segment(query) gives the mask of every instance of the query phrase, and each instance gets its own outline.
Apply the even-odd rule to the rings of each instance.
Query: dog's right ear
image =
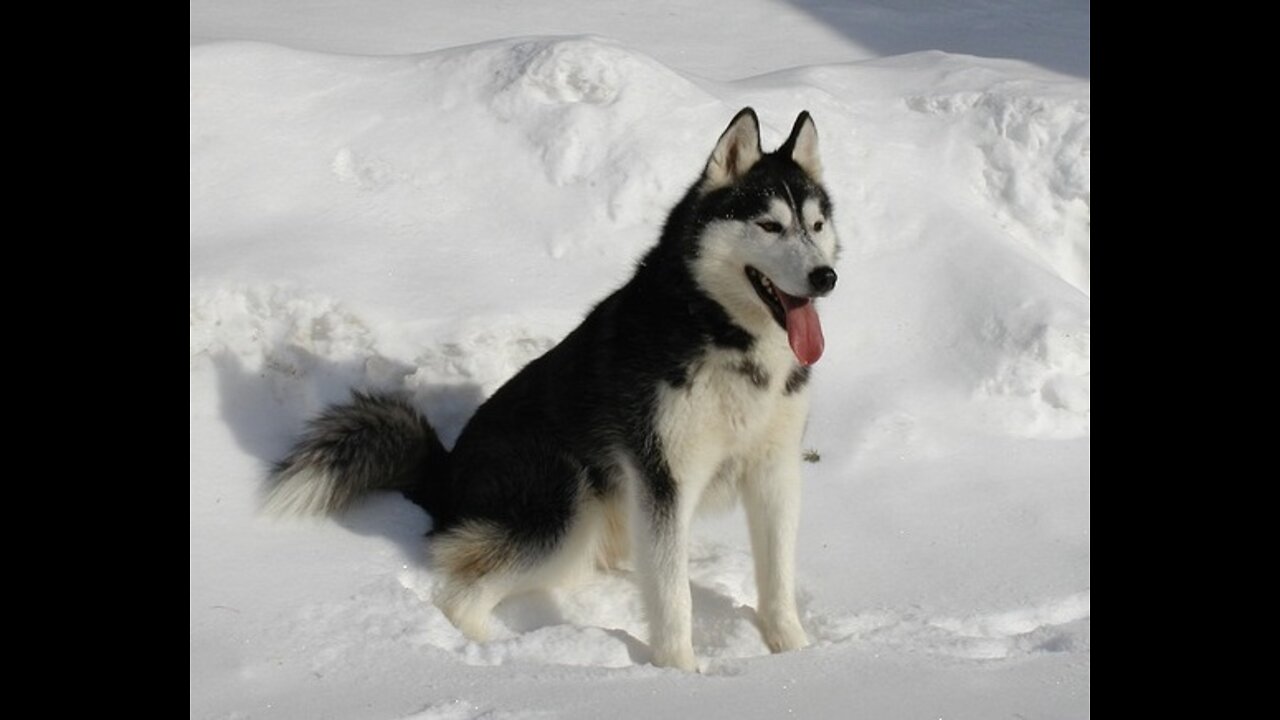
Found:
[[[743,176],[763,156],[757,115],[752,108],[748,107],[743,109],[737,114],[723,133],[709,159],[704,172],[702,188],[704,192],[731,185]]]

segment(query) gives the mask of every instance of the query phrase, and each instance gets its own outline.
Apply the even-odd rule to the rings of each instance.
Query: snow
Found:
[[[223,2],[191,3],[191,714],[193,718],[646,718],[655,717],[1080,718],[1090,716],[1089,405],[1089,156],[1088,3],[1058,2],[709,2],[669,12],[618,2],[436,4],[415,2]],[[766,149],[781,142],[800,109],[813,113],[843,245],[838,288],[819,307],[828,346],[814,371],[805,495],[797,565],[801,612],[814,647],[770,656],[753,623],[754,585],[742,511],[700,520],[692,551],[694,643],[704,670],[696,676],[650,666],[638,589],[626,574],[601,575],[574,589],[516,598],[499,607],[493,642],[469,643],[428,600],[436,577],[425,558],[426,514],[398,496],[377,495],[337,520],[278,522],[259,515],[264,468],[282,455],[306,418],[353,387],[407,388],[450,444],[480,400],[569,331],[595,301],[624,281],[735,112],[748,104],[759,112]]]

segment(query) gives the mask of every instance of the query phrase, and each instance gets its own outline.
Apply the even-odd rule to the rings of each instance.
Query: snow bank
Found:
[[[942,364],[969,395],[999,400],[997,429],[1032,435],[1078,435],[1088,430],[1088,99],[1075,82],[1010,80],[996,70],[932,52],[884,63],[804,70],[726,85],[697,85],[638,53],[596,38],[549,39],[494,42],[412,58],[375,59],[322,56],[260,45],[212,45],[192,49],[192,263],[200,279],[302,283],[319,293],[376,308],[399,326],[511,313],[508,295],[473,279],[497,276],[521,301],[550,332],[532,341],[540,348],[569,329],[587,306],[627,275],[629,262],[651,243],[666,211],[695,176],[706,148],[735,108],[748,103],[779,110],[766,114],[766,141],[777,141],[797,108],[810,108],[818,120],[842,229],[852,262],[844,262],[842,291],[824,312],[847,320],[851,337],[896,366],[907,356]],[[930,92],[892,97],[904,72]],[[892,328],[912,328],[906,338],[882,336]],[[507,262],[494,264],[496,247]]]
[[[725,83],[693,78],[609,39],[586,36],[502,40],[421,55],[371,58],[312,53],[253,43],[221,43],[191,48],[191,399],[192,715],[223,718],[251,707],[264,716],[530,717],[634,716],[745,704],[748,716],[769,717],[793,706],[810,715],[846,705],[850,682],[863,709],[985,714],[1031,708],[1047,717],[1088,715],[1089,585],[1089,87],[1021,63],[926,52],[866,62],[796,69]],[[435,576],[422,550],[429,517],[398,497],[379,496],[339,521],[277,525],[255,516],[263,467],[281,454],[306,417],[353,386],[408,389],[450,443],[479,402],[573,327],[593,303],[625,279],[735,111],[746,104],[760,111],[766,147],[778,144],[801,108],[815,116],[844,248],[840,286],[821,306],[829,346],[815,373],[815,406],[807,442],[821,460],[808,466],[799,573],[803,612],[816,648],[770,658],[754,625],[754,582],[741,517],[713,519],[702,526],[693,554],[695,648],[718,684],[650,668],[638,591],[626,575],[606,576],[558,594],[514,599],[498,609],[498,639],[484,646],[466,641],[428,601]],[[993,702],[963,669],[994,662],[1007,694]],[[1045,693],[1017,689],[1063,672],[1062,657],[1075,664],[1066,685]],[[604,696],[563,698],[586,679],[606,684]],[[933,694],[914,699],[913,680],[932,684]],[[513,690],[482,688],[497,678]]]

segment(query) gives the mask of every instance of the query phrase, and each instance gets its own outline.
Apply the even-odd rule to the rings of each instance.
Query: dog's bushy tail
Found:
[[[331,406],[309,423],[305,432],[285,458],[276,464],[269,479],[271,486],[263,511],[276,516],[335,514],[350,506],[356,499],[374,490],[400,490],[418,503],[424,495],[422,490],[433,470],[442,467],[446,451],[426,418],[401,397],[352,391],[352,402]]]

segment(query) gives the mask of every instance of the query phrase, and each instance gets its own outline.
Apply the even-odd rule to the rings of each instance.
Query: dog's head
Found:
[[[824,340],[813,300],[831,293],[838,277],[833,267],[840,246],[832,220],[832,204],[822,184],[816,125],[807,111],[799,114],[787,140],[771,154],[762,152],[758,118],[750,107],[739,112],[718,140],[697,186],[696,221],[701,230],[691,268],[698,285],[728,311],[733,320],[756,335],[784,332],[799,363],[809,366],[822,355]]]

